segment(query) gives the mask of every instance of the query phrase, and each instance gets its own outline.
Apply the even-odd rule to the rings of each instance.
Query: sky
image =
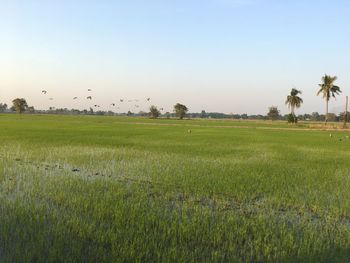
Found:
[[[316,96],[323,74],[338,75],[337,85],[344,91],[337,99],[330,102],[330,111],[337,112],[343,110],[346,95],[350,95],[350,0],[181,0],[83,0],[51,0],[0,0],[0,101],[10,104],[15,97],[23,97],[36,108],[45,110],[49,107],[86,109],[95,104],[100,105],[101,109],[121,112],[142,110],[147,111],[150,103],[169,111],[179,102],[188,106],[191,113],[200,111],[233,113],[266,114],[268,106],[275,105],[285,114],[288,110],[284,102],[291,89],[295,87],[303,92],[304,103],[297,113],[324,112],[325,104],[321,96]],[[94,98],[91,102],[85,98],[90,95]],[[139,102],[126,102],[137,98]],[[45,96],[40,90],[48,90]],[[149,96],[152,102],[145,101]],[[113,108],[110,103],[117,103]],[[79,99],[73,100],[76,95]]]

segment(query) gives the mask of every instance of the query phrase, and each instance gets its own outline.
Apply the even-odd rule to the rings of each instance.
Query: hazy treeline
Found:
[[[111,111],[103,111],[101,110],[95,111],[91,108],[82,110],[75,109],[61,108],[50,108],[47,110],[42,110],[34,109],[34,107],[28,107],[25,113],[30,114],[52,114],[75,115],[91,115],[114,116],[126,116],[145,117],[149,117],[149,113],[144,111],[134,112],[130,112],[118,113]],[[187,113],[185,117],[190,118],[223,119],[262,120],[267,120],[272,119],[267,115],[256,114],[251,115],[245,114],[228,114],[217,112],[205,112],[204,110],[198,113]],[[325,121],[325,115],[317,112],[312,112],[314,113],[299,115],[297,116],[299,120],[310,121]],[[9,107],[4,103],[0,103],[0,113],[15,113],[16,111],[13,107]],[[344,112],[337,115],[333,113],[329,113],[328,116],[329,121],[343,121]],[[159,117],[164,118],[176,118],[176,113],[165,112],[167,113],[161,113]],[[281,115],[280,114],[274,119],[281,120],[287,120],[289,114]],[[348,121],[350,121],[350,114],[348,114]]]

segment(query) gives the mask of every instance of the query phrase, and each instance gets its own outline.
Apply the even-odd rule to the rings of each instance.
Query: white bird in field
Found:
[[[331,137],[332,137],[332,134],[328,135]]]

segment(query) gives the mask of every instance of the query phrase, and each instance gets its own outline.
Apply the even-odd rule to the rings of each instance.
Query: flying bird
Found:
[[[111,106],[115,106],[115,103],[112,103]]]
[[[90,89],[88,89],[88,91],[93,91]]]
[[[86,98],[91,100],[92,98],[93,97],[89,96]]]
[[[46,90],[42,90],[42,93],[45,94],[48,92]]]
[[[147,101],[150,101],[150,98],[147,98]]]
[[[78,98],[78,97],[74,97],[73,100],[79,99]]]
[[[132,100],[128,100],[128,102],[132,102]]]
[[[120,98],[120,102],[123,102],[125,100],[121,99]]]
[[[53,98],[49,98],[49,100],[53,100]]]

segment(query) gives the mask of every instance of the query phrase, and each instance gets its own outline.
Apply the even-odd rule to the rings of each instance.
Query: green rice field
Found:
[[[350,132],[317,130],[306,124],[290,125],[283,122],[255,121],[165,120],[117,117],[33,115],[1,114],[0,119],[0,262],[350,262],[350,138]]]

